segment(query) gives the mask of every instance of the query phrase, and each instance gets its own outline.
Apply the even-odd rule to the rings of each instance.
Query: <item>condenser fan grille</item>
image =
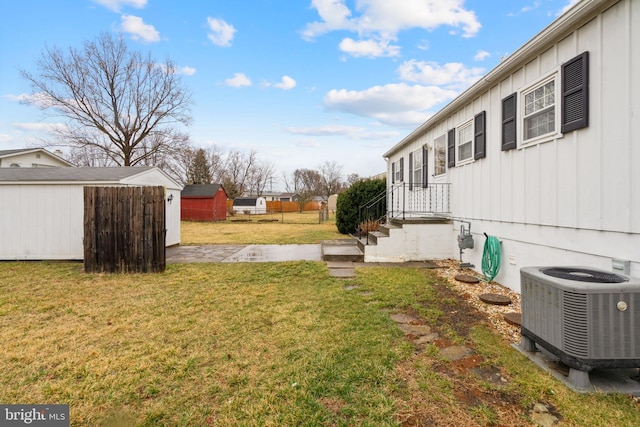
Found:
[[[558,278],[582,282],[601,283],[621,283],[629,281],[626,278],[615,274],[583,268],[559,267],[552,267],[540,270],[546,275]]]

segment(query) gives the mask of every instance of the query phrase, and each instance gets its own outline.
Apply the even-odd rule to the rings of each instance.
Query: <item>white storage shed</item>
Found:
[[[107,168],[76,167],[72,168],[0,168],[0,252],[0,260],[83,260],[84,212],[84,186],[162,186],[166,188],[166,246],[176,245],[180,243],[180,193],[183,187],[157,167],[119,167]]]
[[[266,214],[266,199],[263,197],[238,197],[234,199],[233,205],[233,209],[237,214],[241,214],[245,213],[253,215],[258,214]]]

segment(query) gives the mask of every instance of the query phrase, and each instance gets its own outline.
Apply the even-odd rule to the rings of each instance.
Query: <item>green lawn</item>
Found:
[[[432,271],[397,268],[359,268],[357,279],[346,282],[330,277],[324,262],[169,265],[165,273],[144,275],[84,275],[80,263],[0,263],[0,403],[69,403],[72,425],[155,426],[289,426],[494,425],[531,425],[528,412],[534,402],[547,402],[563,416],[563,425],[640,426],[640,408],[627,396],[579,395],[569,391],[506,344],[482,322],[462,328],[452,313],[468,310]],[[415,312],[452,342],[465,344],[476,350],[482,368],[499,370],[507,381],[495,384],[440,357],[434,344],[417,351],[388,316],[396,312]]]

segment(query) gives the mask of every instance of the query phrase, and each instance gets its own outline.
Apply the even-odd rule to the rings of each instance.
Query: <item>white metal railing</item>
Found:
[[[450,213],[450,183],[430,183],[425,186],[420,183],[413,183],[401,182],[403,183],[394,184],[387,190],[388,214],[388,219],[403,219],[427,216],[431,216],[435,214],[446,214]]]

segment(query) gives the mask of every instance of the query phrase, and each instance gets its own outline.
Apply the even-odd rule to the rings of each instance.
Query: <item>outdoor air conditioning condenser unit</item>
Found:
[[[590,388],[589,371],[596,368],[640,368],[640,279],[585,267],[526,267],[521,269],[521,288],[522,318],[521,322],[522,350],[531,352],[536,350],[536,344],[558,357],[562,363],[570,367],[569,381],[580,389]]]

